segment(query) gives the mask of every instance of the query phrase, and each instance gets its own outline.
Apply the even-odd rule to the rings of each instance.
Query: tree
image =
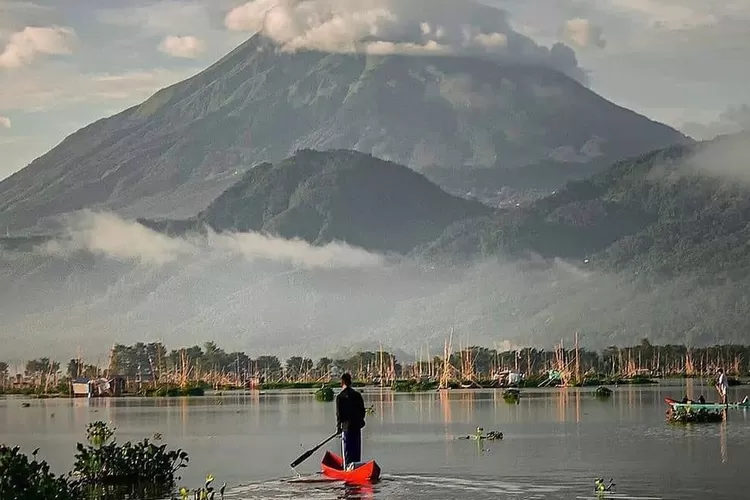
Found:
[[[204,343],[203,367],[209,370],[216,370],[220,371],[232,367],[227,366],[236,362],[236,359],[229,359],[229,357],[225,351],[217,346],[215,342],[212,341]]]
[[[78,378],[83,370],[83,363],[76,359],[71,359],[68,364],[67,369],[67,373],[69,377],[73,379]]]
[[[256,361],[257,370],[262,374],[266,374],[270,376],[276,376],[280,375],[282,367],[281,363],[276,356],[270,356],[266,355],[264,356],[260,356]]]
[[[0,362],[0,386],[4,387],[8,376],[8,364],[4,362]]]
[[[286,377],[294,379],[299,377],[303,372],[303,365],[305,360],[301,357],[297,356],[291,356],[286,362],[285,371],[286,369]]]
[[[330,369],[333,363],[331,359],[326,357],[324,357],[319,359],[318,363],[316,364],[315,369],[319,376],[324,376],[330,374]]]
[[[28,376],[45,376],[48,374],[58,373],[60,366],[59,362],[54,362],[45,357],[27,361],[25,368],[25,374]]]

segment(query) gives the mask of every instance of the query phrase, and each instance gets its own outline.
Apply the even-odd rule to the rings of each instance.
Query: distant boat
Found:
[[[668,397],[664,398],[665,403],[669,405],[673,408],[682,408],[698,410],[702,409],[711,410],[721,410],[727,408],[750,408],[750,401],[747,397],[741,402],[724,404],[720,403],[703,403],[693,402],[683,403]]]

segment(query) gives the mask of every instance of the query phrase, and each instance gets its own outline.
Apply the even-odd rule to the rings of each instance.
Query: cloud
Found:
[[[331,243],[324,246],[313,246],[303,240],[287,240],[254,233],[217,233],[209,231],[207,236],[171,237],[149,229],[136,222],[125,220],[113,214],[84,211],[70,216],[67,225],[66,236],[46,243],[40,248],[45,255],[67,255],[82,251],[124,262],[135,262],[145,265],[159,266],[190,257],[206,259],[212,256],[237,256],[249,262],[258,261],[278,262],[309,269],[324,268],[354,268],[380,266],[383,261],[381,256],[341,243]]]
[[[256,233],[233,233],[223,234],[209,233],[207,243],[209,248],[222,251],[234,253],[249,261],[264,260],[287,263],[297,267],[310,268],[354,268],[380,266],[384,260],[380,256],[361,249],[355,248],[343,243],[332,243],[322,246],[313,246],[302,240],[288,240],[266,236]]]
[[[671,30],[678,30],[714,24],[718,19],[716,15],[712,13],[711,2],[696,2],[680,0],[609,0],[609,6],[620,11],[636,15],[644,22],[653,27]],[[730,4],[732,2],[721,2]],[[717,12],[714,8],[713,12]]]
[[[193,59],[197,57],[205,51],[205,43],[201,40],[193,36],[167,36],[159,46],[159,50],[173,57]]]
[[[11,69],[21,67],[31,63],[41,55],[62,55],[71,54],[76,37],[75,32],[70,28],[54,26],[50,27],[36,27],[28,26],[21,31],[12,34],[9,41],[0,55],[0,68]]]
[[[104,356],[113,342],[161,341],[174,348],[215,340],[228,350],[251,348],[250,354],[329,356],[340,348],[342,337],[352,349],[397,348],[412,353],[428,344],[432,353],[439,352],[452,327],[464,345],[514,344],[546,348],[580,330],[582,345],[593,348],[629,344],[647,336],[655,343],[690,340],[682,332],[726,319],[726,313],[734,314],[733,304],[723,302],[736,284],[708,287],[698,279],[668,280],[645,290],[629,277],[581,268],[582,264],[531,258],[522,260],[488,259],[464,265],[431,268],[407,259],[372,267],[300,267],[283,260],[239,256],[222,244],[203,241],[204,249],[191,256],[194,246],[166,265],[140,264],[81,251],[58,256],[0,251],[0,336],[9,346],[2,352],[6,360],[48,355],[68,359],[84,336],[93,351],[86,354]],[[701,343],[723,340],[709,327]],[[742,339],[741,330],[723,339],[726,343]],[[719,305],[706,302],[706,297],[717,297]]]
[[[688,122],[681,127],[682,131],[693,138],[699,140],[703,140],[712,139],[720,135],[729,134],[743,131],[750,130],[750,105],[744,103],[743,105],[731,106],[721,113],[716,120],[708,123]]]
[[[197,248],[189,242],[171,238],[151,230],[135,222],[126,221],[111,214],[90,212],[86,211],[71,217],[68,225],[66,237],[46,243],[42,248],[44,254],[61,255],[79,251],[86,251],[99,255],[104,255],[117,260],[135,261],[145,264],[163,264],[174,261],[180,257],[197,253]]]
[[[575,18],[566,21],[564,28],[564,34],[566,39],[581,48],[594,47],[604,48],[606,45],[606,41],[603,36],[603,32],[601,28],[593,25],[590,20],[582,18]]]
[[[252,0],[231,10],[225,17],[225,26],[232,31],[261,32],[280,46],[282,51],[318,50],[327,52],[384,54],[447,54],[480,56],[504,61],[543,65],[559,70],[581,81],[587,80],[571,48],[559,43],[549,48],[540,46],[529,38],[513,31],[504,11],[471,1],[457,2],[446,0],[362,0],[354,4],[347,0]]]
[[[648,180],[673,185],[684,179],[697,180],[706,186],[707,190],[728,189],[734,191],[739,187],[745,189],[750,188],[750,171],[749,167],[750,151],[750,131],[728,134],[698,143],[694,146],[690,154],[679,161],[668,161],[654,166],[648,173]],[[715,182],[705,182],[709,180],[718,181],[723,187],[717,187]]]
[[[137,27],[151,34],[169,34],[177,25],[181,29],[206,29],[208,22],[208,11],[206,3],[197,1],[164,0],[135,6],[125,4],[114,8],[104,8],[96,11],[96,17],[100,22],[111,25]]]
[[[12,125],[10,118],[0,115],[0,128],[10,129]]]
[[[655,119],[677,126],[687,121],[708,122],[731,102],[745,102],[747,94],[746,82],[750,79],[750,38],[747,34],[747,27],[750,22],[750,2],[743,0],[613,0],[481,0],[486,3],[507,10],[515,29],[548,46],[560,40],[569,40],[565,35],[565,22],[575,18],[585,19],[602,30],[607,50],[577,50],[578,61],[589,71],[591,88],[609,100]]]
[[[750,185],[750,128],[749,131],[734,135],[728,135],[700,145],[696,153],[684,163],[683,170],[689,170],[720,179],[733,184],[740,183],[746,186]]]

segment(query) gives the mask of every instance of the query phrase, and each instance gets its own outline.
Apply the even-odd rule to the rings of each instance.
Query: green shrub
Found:
[[[18,447],[10,448],[4,445],[0,445],[0,500],[97,500],[152,499],[168,497],[174,492],[178,471],[186,466],[189,460],[186,452],[179,450],[167,450],[166,445],[157,446],[146,439],[135,444],[128,442],[119,446],[114,438],[115,429],[103,422],[94,422],[87,426],[87,444],[78,443],[73,471],[66,476],[56,476],[49,471],[49,465],[45,462],[36,460],[36,450],[32,453],[33,461],[20,452]],[[159,440],[161,435],[155,434],[154,439]]]
[[[5,445],[0,445],[0,499],[5,500],[75,500],[79,498],[63,476],[56,476],[50,472],[48,464],[44,461],[36,461],[37,449],[32,454],[32,461],[16,447],[11,448]]]
[[[600,386],[594,391],[594,395],[598,398],[603,399],[609,398],[612,394],[612,390],[606,387],[602,386]]]
[[[319,401],[325,402],[329,402],[335,400],[335,395],[333,389],[329,386],[323,386],[315,392],[315,399]]]
[[[114,429],[103,422],[90,423],[87,429],[88,446],[78,443],[76,458],[72,474],[77,478],[70,484],[82,497],[100,500],[116,500],[128,495],[140,498],[154,498],[169,494],[175,486],[175,476],[178,470],[187,466],[188,458],[187,454],[181,450],[167,450],[165,445],[157,446],[145,439],[135,444],[128,442],[119,446],[114,438]]]

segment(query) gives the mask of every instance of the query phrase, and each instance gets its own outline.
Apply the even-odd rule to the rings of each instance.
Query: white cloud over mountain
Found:
[[[159,46],[159,50],[173,57],[176,57],[190,59],[194,59],[205,51],[205,43],[201,40],[193,36],[167,36]]]
[[[505,12],[467,0],[460,2],[445,0],[362,0],[355,3],[345,0],[252,0],[230,11],[224,20],[227,28],[234,31],[261,32],[281,45],[286,51],[309,50],[387,54],[454,54],[486,56],[502,60],[550,66],[581,81],[586,81],[584,72],[579,68],[574,51],[562,44],[555,44],[550,48],[541,46],[512,29]]]
[[[12,34],[8,42],[0,54],[0,68],[7,69],[13,69],[30,64],[39,57],[45,55],[56,55],[71,54],[76,37],[75,32],[71,28],[54,26],[50,27],[41,27],[27,26],[22,30]]]
[[[747,103],[746,81],[750,78],[750,37],[746,36],[750,15],[750,2],[743,0],[480,0],[483,5],[465,0],[362,0],[313,0],[306,2],[286,0],[101,0],[93,4],[52,0],[7,0],[0,3],[0,115],[7,116],[13,111],[15,129],[20,130],[16,145],[4,148],[3,178],[77,128],[136,103],[162,87],[203,69],[243,41],[255,29],[265,29],[292,50],[309,47],[339,50],[361,49],[380,54],[399,52],[442,54],[459,52],[540,61],[574,75],[610,100],[675,126],[698,124],[712,126],[723,109]],[[45,127],[20,128],[41,119]],[[89,103],[80,96],[93,90]]]

